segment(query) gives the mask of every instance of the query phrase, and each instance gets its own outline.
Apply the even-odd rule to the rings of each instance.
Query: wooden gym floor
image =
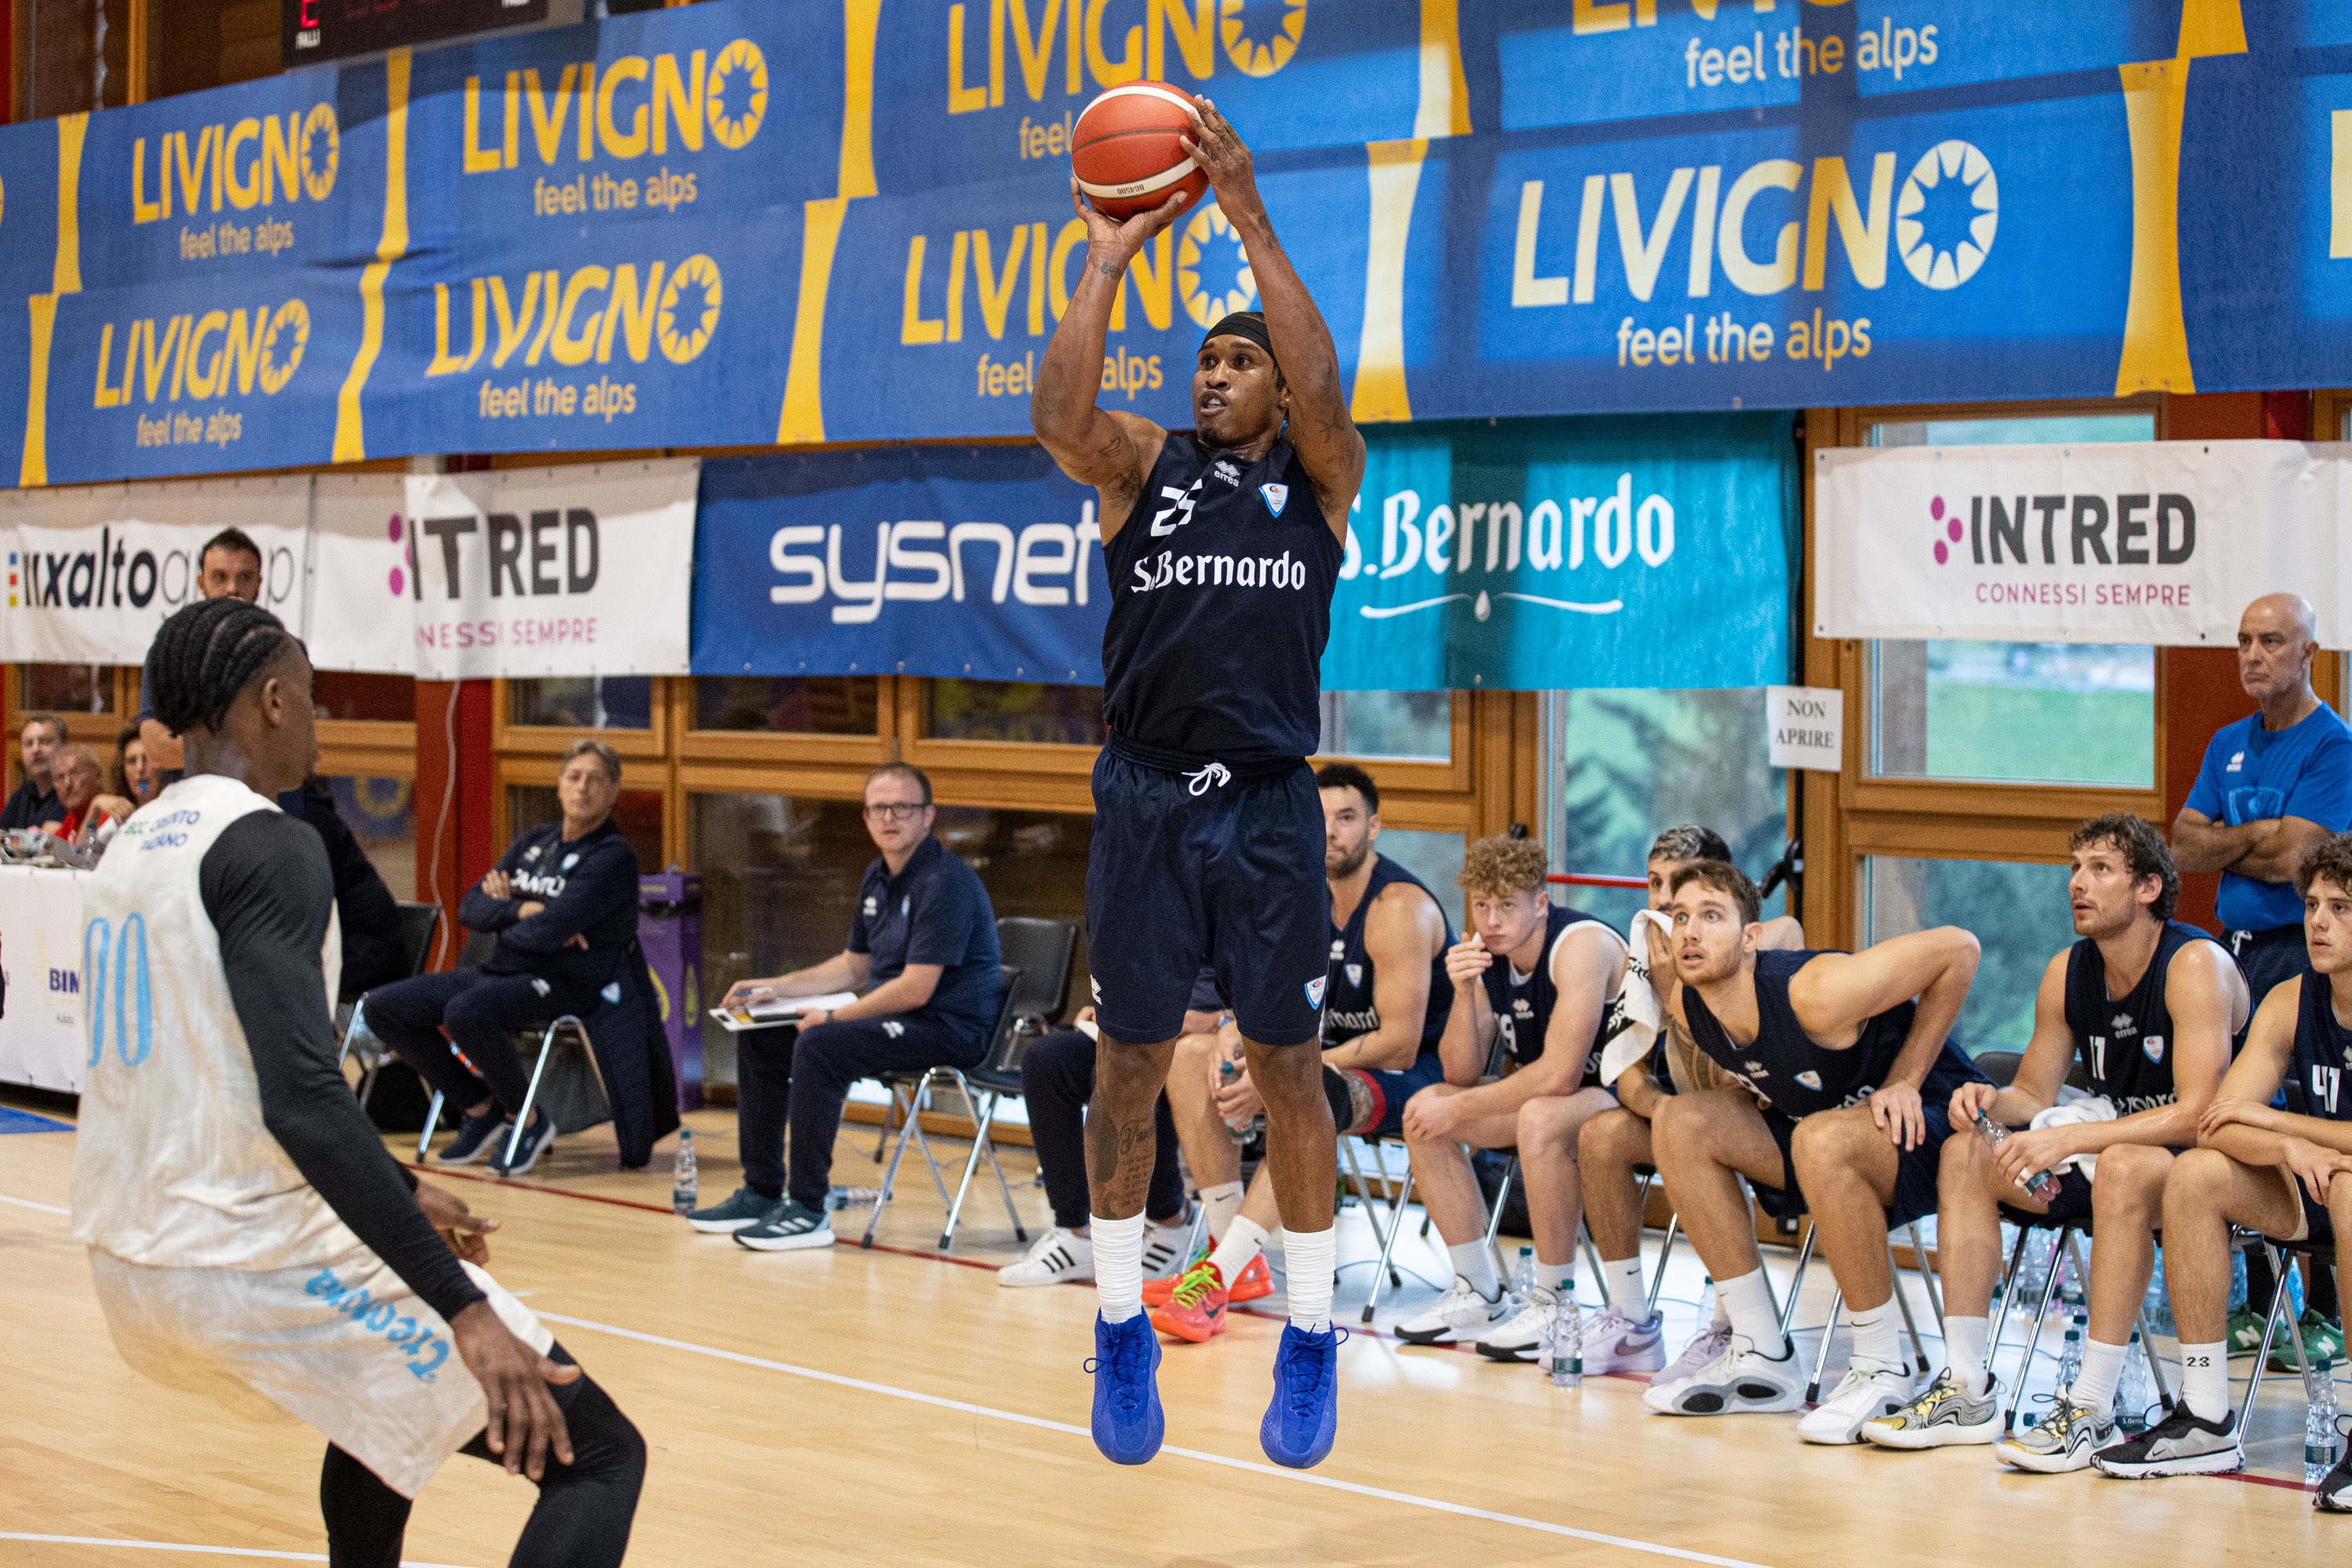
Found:
[[[1241,1315],[1209,1346],[1170,1346],[1160,1375],[1169,1445],[1150,1467],[1124,1470],[1100,1459],[1087,1436],[1091,1288],[1001,1290],[992,1268],[1016,1255],[992,1183],[975,1192],[952,1261],[932,1257],[942,1210],[912,1152],[874,1252],[856,1248],[863,1207],[835,1216],[854,1241],[815,1253],[760,1256],[688,1230],[668,1215],[667,1173],[620,1173],[606,1132],[562,1139],[523,1183],[443,1177],[506,1228],[493,1241],[493,1272],[540,1313],[646,1433],[652,1458],[629,1560],[635,1564],[1136,1564],[1176,1568],[1338,1563],[1743,1564],[2317,1562],[2352,1548],[2352,1519],[2314,1514],[2298,1487],[2302,1391],[2292,1375],[2265,1382],[2249,1477],[2127,1484],[2086,1473],[2049,1479],[2003,1470],[1980,1448],[1919,1454],[1801,1447],[1790,1415],[1685,1421],[1645,1414],[1637,1378],[1594,1378],[1580,1393],[1555,1392],[1537,1372],[1360,1333],[1342,1352],[1341,1436],[1330,1459],[1306,1475],[1268,1466],[1256,1442],[1279,1318]],[[293,1422],[249,1426],[131,1373],[112,1351],[67,1216],[72,1133],[0,1136],[0,1563],[29,1568],[158,1568],[176,1561],[324,1561],[315,1494],[321,1439]],[[411,1563],[484,1568],[502,1563],[534,1496],[528,1484],[460,1458],[420,1498],[406,1544]],[[1342,1215],[1340,1321],[1354,1326],[1378,1243],[1353,1205]],[[732,1113],[693,1116],[707,1202],[736,1185]],[[1404,1289],[1379,1314],[1382,1329],[1433,1296],[1444,1255],[1407,1228]],[[1666,1290],[1669,1352],[1692,1331],[1701,1270],[1681,1247]],[[875,1186],[871,1128],[849,1127],[836,1149],[836,1181]],[[1827,1309],[1827,1269],[1813,1269],[1798,1322],[1819,1324]],[[1042,1192],[1021,1185],[1023,1213],[1045,1224]],[[1034,1170],[1018,1149],[1005,1158],[1016,1182]],[[1933,1328],[1916,1277],[1908,1278],[1922,1325]]]

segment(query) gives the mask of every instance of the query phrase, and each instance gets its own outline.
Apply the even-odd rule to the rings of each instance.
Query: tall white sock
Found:
[[[1204,1186],[1199,1189],[1199,1197],[1205,1213],[1207,1232],[1213,1242],[1222,1241],[1231,1223],[1242,1206],[1245,1193],[1244,1183],[1237,1181],[1215,1186]]]
[[[1286,1283],[1290,1321],[1305,1332],[1326,1333],[1331,1327],[1331,1305],[1336,1261],[1336,1228],[1328,1227],[1314,1233],[1289,1232],[1287,1236],[1289,1266]]]
[[[1238,1215],[1234,1217],[1211,1258],[1219,1270],[1221,1277],[1228,1289],[1264,1247],[1268,1233],[1255,1222]]]
[[[1789,1354],[1787,1342],[1780,1331],[1779,1319],[1764,1271],[1760,1267],[1746,1274],[1717,1281],[1718,1300],[1727,1313],[1735,1337],[1735,1346],[1743,1338],[1755,1351],[1775,1360]]]
[[[1448,1247],[1455,1273],[1465,1280],[1484,1298],[1493,1300],[1500,1294],[1501,1287],[1494,1267],[1490,1249],[1483,1239]]]
[[[1974,1396],[1984,1389],[1988,1369],[1986,1365],[1990,1325],[1988,1317],[1947,1316],[1944,1323],[1948,1368],[1962,1391]]]
[[[1715,1294],[1712,1324],[1716,1328],[1727,1328],[1730,1323],[1729,1310],[1718,1287]]]
[[[1535,1267],[1535,1284],[1558,1292],[1573,1292],[1574,1261],[1558,1264],[1550,1264],[1538,1260]]]
[[[1902,1348],[1897,1306],[1891,1297],[1874,1310],[1853,1310],[1848,1319],[1853,1334],[1852,1363],[1902,1370],[1908,1365]]]
[[[1601,1267],[1603,1275],[1607,1281],[1611,1302],[1631,1321],[1645,1321],[1647,1283],[1644,1278],[1642,1259],[1637,1256],[1624,1260],[1603,1260]]]
[[[1106,1322],[1118,1324],[1141,1313],[1141,1261],[1145,1217],[1139,1214],[1121,1220],[1090,1215],[1090,1232],[1095,1256],[1095,1272],[1101,1314]]]
[[[2229,1415],[2230,1403],[2226,1341],[2208,1343],[2181,1342],[2182,1373],[2182,1397],[2193,1415],[2208,1421],[2219,1421]]]
[[[2096,1418],[2104,1418],[2112,1408],[2127,1346],[2089,1340],[2084,1342],[2082,1365],[2073,1384],[2075,1402]]]

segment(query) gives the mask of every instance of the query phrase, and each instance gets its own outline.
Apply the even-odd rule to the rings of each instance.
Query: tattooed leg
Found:
[[[1118,1042],[1105,1035],[1097,1045],[1095,1090],[1087,1119],[1087,1161],[1093,1214],[1105,1218],[1125,1218],[1141,1214],[1146,1204],[1156,1149],[1155,1106],[1165,1084],[1175,1047],[1174,1039],[1146,1047]]]

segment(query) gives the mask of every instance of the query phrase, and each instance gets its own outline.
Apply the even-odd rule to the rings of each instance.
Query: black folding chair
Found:
[[[1077,925],[1074,921],[1032,917],[1004,917],[996,921],[1003,966],[1019,974],[1018,994],[1012,998],[1016,1018],[1034,1025],[1040,1031],[1056,1022],[1064,1014],[1073,973]]]
[[[907,1109],[893,1153],[860,1246],[871,1248],[884,1209],[893,1197],[895,1181],[909,1141],[920,1141],[925,1160],[948,1214],[939,1246],[949,1250],[971,1180],[983,1153],[994,1172],[1017,1241],[1024,1246],[1028,1238],[987,1132],[998,1104],[1004,1095],[1020,1093],[1019,1057],[1028,1043],[1014,1028],[1022,973],[1009,965],[1003,968],[1003,995],[986,1054],[975,1068],[964,1069],[944,1065],[881,1079],[890,1089],[894,1108],[903,1091]],[[950,1199],[920,1125],[921,1109],[933,1085],[942,1078],[953,1081],[975,1118],[973,1146],[956,1194]]]
[[[414,976],[425,972],[442,913],[437,904],[396,900],[400,928],[401,951],[407,963],[407,975]],[[370,1034],[358,1043],[363,1074],[357,1098],[363,1107],[368,1103],[382,1068],[394,1056]],[[338,1059],[339,1065],[354,1049],[354,1036],[362,1029],[364,995],[353,1002],[345,1025]]]

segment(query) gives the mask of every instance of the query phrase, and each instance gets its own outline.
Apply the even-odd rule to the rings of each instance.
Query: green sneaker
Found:
[[[2305,1358],[2315,1364],[2321,1360],[2340,1361],[2344,1354],[2344,1342],[2337,1329],[2315,1310],[2307,1309],[2295,1327],[2302,1336]],[[2283,1332],[2275,1338],[2268,1366],[2274,1373],[2294,1373],[2297,1367],[2294,1347]]]
[[[686,1217],[690,1226],[697,1231],[708,1234],[729,1234],[758,1225],[770,1211],[779,1206],[784,1200],[765,1198],[747,1186],[740,1187],[727,1199],[719,1205],[692,1211]]]
[[[2228,1355],[2233,1358],[2253,1355],[2259,1352],[2264,1337],[2264,1320],[2261,1314],[2250,1309],[2242,1309],[2229,1313],[2225,1339]]]

